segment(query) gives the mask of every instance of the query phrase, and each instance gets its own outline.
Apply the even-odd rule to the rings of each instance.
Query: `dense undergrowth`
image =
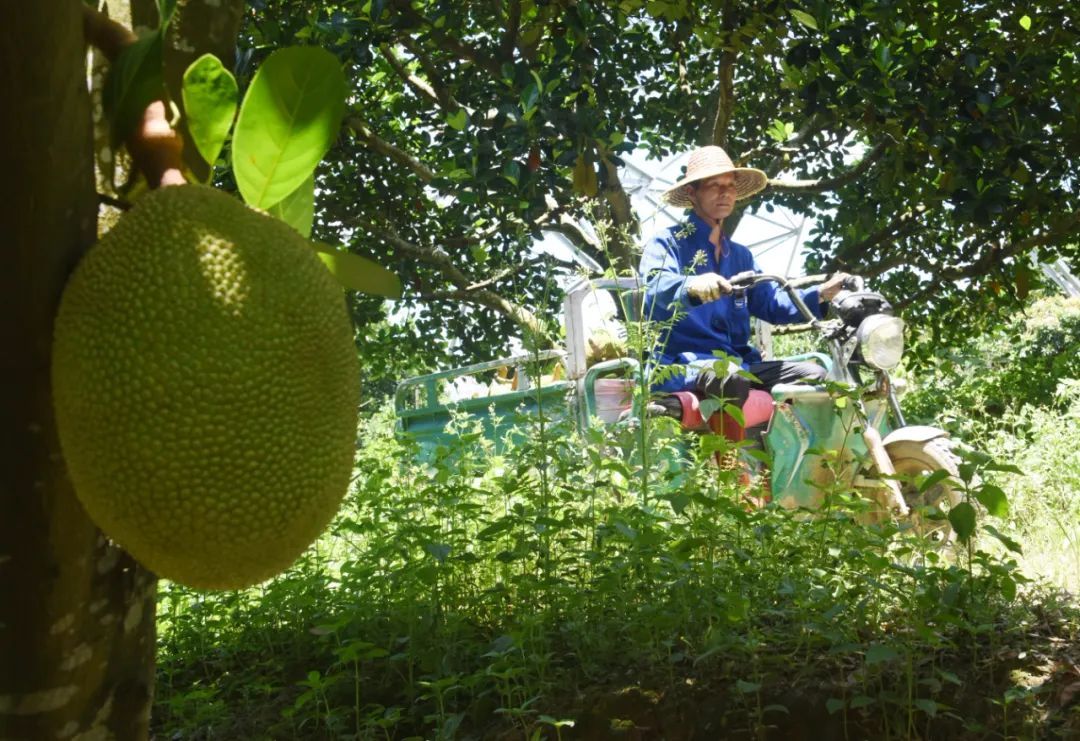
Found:
[[[1080,730],[1080,711],[1075,703],[1078,626],[1075,607],[1021,576],[1010,552],[979,544],[943,556],[893,525],[857,525],[859,503],[840,490],[828,492],[828,511],[813,519],[775,507],[747,508],[730,474],[708,465],[672,468],[674,438],[657,433],[646,469],[629,454],[637,434],[610,429],[582,439],[556,424],[521,420],[530,432],[498,455],[476,430],[461,429],[456,442],[424,465],[412,463],[416,451],[396,440],[387,414],[364,428],[354,491],[331,532],[289,572],[254,591],[206,595],[165,583],[160,594],[159,688],[154,720],[159,738],[669,738],[1063,738]]]
[[[172,739],[486,739],[581,738],[1030,739],[1080,737],[1080,609],[1066,589],[1080,588],[1080,368],[1080,303],[1049,298],[996,334],[942,354],[938,366],[910,374],[905,409],[912,421],[941,422],[974,450],[963,467],[972,503],[992,489],[1009,500],[980,515],[979,536],[942,552],[892,523],[866,525],[863,503],[839,486],[824,492],[827,507],[816,515],[748,506],[733,474],[711,465],[712,451],[727,444],[712,436],[682,438],[659,423],[634,430],[616,426],[579,433],[551,416],[519,419],[509,427],[517,433],[499,449],[464,420],[449,445],[418,462],[418,449],[395,435],[389,409],[364,420],[353,490],[330,531],[289,572],[254,590],[205,595],[163,582],[159,602],[159,680],[153,720],[156,737]]]

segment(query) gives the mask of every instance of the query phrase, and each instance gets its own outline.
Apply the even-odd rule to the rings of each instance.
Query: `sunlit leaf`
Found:
[[[975,491],[975,497],[987,510],[992,515],[996,517],[1003,518],[1008,516],[1009,509],[1007,496],[1001,488],[991,484],[984,484]]]
[[[315,47],[289,47],[272,53],[258,70],[242,102],[233,141],[233,167],[240,193],[249,204],[265,209],[280,201],[298,188],[312,173],[339,133],[346,92],[345,78],[338,60],[326,50]]]
[[[462,131],[466,127],[468,118],[467,113],[463,108],[459,108],[457,111],[447,116],[447,122],[454,130]]]
[[[213,164],[220,153],[233,122],[238,102],[238,88],[235,78],[221,63],[217,57],[211,54],[205,54],[192,63],[183,75],[182,94],[188,129],[199,153],[207,163]]]
[[[918,486],[918,492],[924,493],[940,482],[946,479],[951,475],[949,471],[945,469],[938,469],[925,477],[925,479],[921,480]]]
[[[314,175],[305,180],[294,192],[269,208],[268,212],[291,226],[304,237],[309,237],[312,231],[314,211]]]
[[[994,526],[987,524],[982,528],[1004,545],[1011,552],[1019,554],[1023,553],[1022,546],[1015,540],[997,530]]]
[[[1030,30],[1032,23],[1030,16],[1024,14],[1019,20],[1019,25],[1026,31]]]
[[[401,283],[397,275],[371,260],[354,254],[315,243],[315,248],[319,256],[344,288],[395,299],[401,297]]]
[[[818,26],[815,17],[806,12],[798,9],[791,9],[792,16],[802,24],[807,27],[814,30],[818,30]]]

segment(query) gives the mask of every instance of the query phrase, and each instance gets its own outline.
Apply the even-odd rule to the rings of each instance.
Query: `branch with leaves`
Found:
[[[793,193],[806,193],[819,194],[835,190],[853,181],[867,172],[873,164],[880,160],[886,149],[886,141],[882,140],[854,166],[843,172],[835,174],[829,177],[805,180],[791,180],[769,179],[769,187],[777,191]]]
[[[454,290],[447,291],[421,292],[420,297],[426,300],[461,300],[490,308],[509,318],[534,336],[541,337],[550,346],[554,340],[549,336],[545,327],[530,310],[503,297],[489,288],[496,278],[475,281],[469,278],[457,265],[453,257],[437,247],[422,247],[402,238],[392,227],[380,225],[365,219],[359,219],[356,224],[375,236],[377,240],[390,246],[398,258],[413,261],[419,261],[438,269],[443,277],[455,286]],[[512,275],[512,270],[504,275]]]

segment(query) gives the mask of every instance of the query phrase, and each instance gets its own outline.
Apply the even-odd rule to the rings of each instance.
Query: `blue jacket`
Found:
[[[754,316],[773,324],[799,323],[806,320],[785,292],[774,283],[761,283],[746,292],[742,298],[726,295],[715,301],[703,304],[695,302],[688,296],[685,285],[688,275],[714,272],[729,278],[738,273],[750,270],[761,273],[749,249],[722,236],[720,260],[715,260],[715,246],[707,240],[712,229],[696,214],[690,211],[687,222],[661,231],[646,244],[638,271],[645,282],[644,317],[656,320],[670,320],[676,307],[681,307],[683,316],[661,337],[654,359],[663,364],[682,363],[714,359],[713,351],[718,350],[742,360],[743,367],[762,361],[759,351],[750,345],[750,317]],[[826,308],[820,302],[817,287],[800,292],[809,309],[823,319]]]

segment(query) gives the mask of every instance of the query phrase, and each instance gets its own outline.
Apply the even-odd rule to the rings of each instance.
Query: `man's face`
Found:
[[[731,172],[697,181],[689,186],[689,196],[698,215],[712,222],[719,222],[731,214],[734,208],[736,197],[735,175]]]

